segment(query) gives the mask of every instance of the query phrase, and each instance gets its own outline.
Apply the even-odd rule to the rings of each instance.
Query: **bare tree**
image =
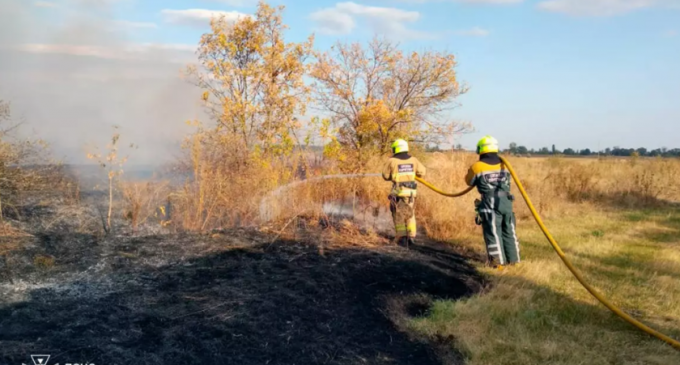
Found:
[[[332,124],[337,127],[337,142],[345,153],[351,153],[363,161],[367,154],[388,152],[390,140],[401,137],[424,143],[439,143],[452,136],[470,130],[470,124],[456,121],[445,113],[457,107],[456,98],[468,90],[459,84],[455,70],[456,63],[453,55],[435,51],[403,53],[396,43],[376,37],[365,47],[358,43],[349,44],[337,43],[330,52],[318,53],[311,75],[315,80],[313,87],[316,105],[324,112],[330,114]]]
[[[101,168],[107,173],[108,187],[108,195],[107,214],[106,219],[103,225],[106,233],[110,233],[112,228],[111,223],[112,212],[114,196],[114,190],[119,183],[120,176],[124,173],[123,167],[129,157],[119,157],[119,150],[120,134],[118,131],[118,127],[114,125],[114,132],[111,138],[111,143],[108,144],[106,148],[108,152],[104,156],[101,152],[89,153],[87,155],[88,159],[97,161]],[[135,145],[131,144],[130,147],[135,149]]]

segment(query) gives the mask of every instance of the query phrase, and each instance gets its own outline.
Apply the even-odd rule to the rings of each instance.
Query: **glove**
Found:
[[[476,225],[480,225],[482,224],[482,220],[478,210],[482,200],[476,199],[474,203],[475,205],[475,215],[476,213],[475,219],[475,223]]]

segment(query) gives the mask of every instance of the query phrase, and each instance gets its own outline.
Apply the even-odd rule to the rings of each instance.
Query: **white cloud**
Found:
[[[489,35],[491,31],[478,27],[473,27],[473,28],[466,30],[456,31],[455,34],[458,35],[465,36],[480,37],[484,37]]]
[[[398,0],[389,2],[394,2],[414,4],[434,3],[451,2],[463,3],[474,4],[492,4],[497,5],[512,4],[516,4],[524,2],[524,0]]]
[[[416,4],[423,4],[429,2],[437,1],[437,2],[442,1],[444,0],[384,0],[384,2],[397,3]]]
[[[348,34],[355,28],[356,24],[351,15],[341,12],[334,8],[328,8],[315,12],[310,15],[310,19],[317,23],[317,30],[325,34],[335,35]]]
[[[678,31],[674,30],[669,30],[663,33],[667,37],[675,37],[679,35]]]
[[[336,3],[336,9],[345,12],[356,15],[365,16],[382,19],[391,19],[395,21],[414,22],[420,18],[420,13],[416,11],[410,11],[394,8],[380,7],[360,5],[353,2]]]
[[[326,34],[350,34],[356,27],[356,18],[360,18],[366,21],[376,32],[388,35],[402,38],[419,39],[431,37],[433,36],[425,32],[414,30],[407,27],[407,23],[416,23],[420,18],[420,13],[416,11],[408,11],[396,8],[386,7],[366,6],[351,2],[337,3],[334,8],[326,8],[315,12],[310,15],[310,19],[317,23],[316,28],[319,31]]]
[[[161,13],[165,22],[172,24],[199,27],[207,26],[212,18],[223,16],[229,21],[235,21],[243,17],[250,17],[251,15],[242,13],[237,11],[223,11],[200,9],[174,10],[165,9],[161,11]]]
[[[257,0],[210,0],[208,1],[219,3],[230,6],[239,7],[243,7],[252,5],[257,3]]]
[[[538,3],[538,8],[548,12],[562,13],[575,16],[613,16],[628,13],[634,11],[659,5],[670,4],[670,1],[656,0],[549,0]]]
[[[525,0],[454,0],[457,2],[476,4],[514,4],[521,3]]]
[[[57,7],[58,5],[54,3],[45,1],[36,1],[34,4],[34,6],[38,7],[49,8]]]

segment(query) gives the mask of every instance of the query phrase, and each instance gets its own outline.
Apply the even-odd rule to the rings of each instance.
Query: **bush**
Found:
[[[21,138],[15,133],[18,126],[11,118],[9,103],[0,100],[0,222],[7,216],[18,220],[27,214],[33,214],[36,207],[49,205],[58,202],[62,204],[72,202],[77,198],[78,187],[73,178],[68,173],[62,164],[51,159],[47,142],[37,139],[27,139]]]

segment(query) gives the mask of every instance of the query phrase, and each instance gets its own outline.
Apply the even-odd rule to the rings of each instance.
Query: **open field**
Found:
[[[426,181],[448,193],[469,189],[463,178],[482,153],[500,151],[512,164],[548,228],[588,282],[629,315],[680,341],[680,149],[676,144],[679,84],[677,34],[667,1],[498,0],[365,2],[243,1],[155,1],[3,1],[0,24],[0,365],[177,365],[200,364],[275,365],[680,365],[680,351],[621,320],[595,300],[567,270],[533,220],[535,209],[526,207],[513,183],[514,198],[488,199],[502,211],[502,237],[520,240],[521,264],[492,269],[475,213],[476,191],[453,199],[419,184],[415,203],[416,242],[397,244],[389,200],[394,184],[381,178],[386,171],[399,184],[411,168],[402,163],[385,166],[388,157],[406,151],[427,166]],[[641,10],[634,32],[623,31]],[[517,229],[512,226],[509,211],[513,200]]]
[[[669,364],[680,362],[680,355],[677,351],[639,331],[615,316],[593,298],[573,277],[557,256],[532,220],[524,220],[518,227],[524,261],[521,266],[500,271],[483,270],[495,285],[490,291],[462,301],[438,300],[425,317],[407,322],[409,328],[428,337],[453,337],[470,364]],[[588,204],[566,208],[565,215],[547,220],[548,226],[567,254],[590,282],[619,307],[645,323],[675,338],[680,338],[680,312],[677,303],[680,294],[678,245],[680,241],[680,212],[677,208],[617,210],[605,209]],[[478,241],[471,237],[468,244]]]
[[[535,203],[547,218],[546,223],[566,253],[592,284],[626,312],[675,338],[680,338],[680,313],[677,301],[680,296],[680,255],[680,207],[678,203],[678,161],[563,160],[564,159],[511,159]],[[422,318],[405,321],[407,328],[429,338],[452,338],[471,364],[669,364],[680,362],[680,354],[670,347],[644,334],[616,317],[594,299],[573,277],[554,252],[520,200],[516,208],[520,219],[518,230],[524,262],[521,266],[499,271],[480,269],[491,277],[492,289],[462,301],[437,300]],[[457,238],[453,244],[471,247],[481,244],[479,237],[467,232]],[[536,189],[538,181],[543,181],[543,187]]]
[[[270,221],[244,221],[244,229],[223,228],[209,235],[193,233],[174,225],[160,226],[158,217],[147,218],[136,233],[126,228],[124,200],[115,205],[116,234],[103,237],[96,229],[98,218],[87,210],[89,195],[73,206],[27,214],[23,225],[8,220],[2,231],[0,270],[0,358],[4,364],[25,361],[29,353],[47,351],[63,361],[87,360],[104,364],[156,363],[161,364],[237,361],[243,364],[363,364],[671,364],[680,362],[680,353],[620,320],[593,299],[568,272],[535,225],[522,201],[516,201],[523,264],[500,271],[485,268],[480,228],[473,223],[472,203],[477,193],[456,199],[443,198],[423,187],[416,207],[420,233],[419,246],[408,249],[390,245],[391,227],[384,208],[388,184],[376,177],[324,180],[297,185],[274,199],[276,216]],[[563,249],[595,287],[631,315],[676,338],[680,338],[680,254],[680,208],[677,204],[679,160],[613,160],[509,157],[538,209]],[[477,157],[466,153],[435,153],[420,156],[428,167],[428,180],[448,191],[462,190],[465,169]],[[256,218],[262,194],[238,208]],[[339,215],[327,206],[343,206]],[[307,178],[326,173],[322,167]]]

